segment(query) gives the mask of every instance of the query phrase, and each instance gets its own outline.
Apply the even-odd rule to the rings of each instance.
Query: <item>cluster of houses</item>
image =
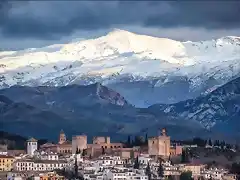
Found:
[[[7,172],[6,176],[8,180],[20,180],[30,178],[42,180],[46,179],[67,179],[63,172],[59,174],[59,171],[64,172],[71,172],[74,174],[81,175],[82,179],[91,180],[133,180],[162,179],[172,177],[178,179],[183,172],[191,172],[192,177],[197,179],[201,178],[206,179],[220,179],[232,180],[236,179],[236,176],[228,173],[227,169],[221,169],[215,168],[209,169],[203,164],[198,163],[174,164],[169,160],[169,157],[180,156],[182,153],[184,147],[177,145],[171,145],[170,138],[166,133],[164,128],[159,135],[148,139],[147,148],[135,147],[127,147],[122,143],[113,143],[110,141],[110,137],[97,137],[93,138],[92,144],[88,144],[86,135],[73,136],[71,141],[67,141],[66,136],[63,131],[60,132],[58,144],[46,143],[39,147],[36,139],[30,138],[27,142],[26,152],[22,151],[10,152],[6,150],[1,150],[0,155],[0,171]],[[159,174],[159,166],[162,166],[162,175]],[[138,167],[135,166],[137,159]],[[146,168],[150,173],[146,173]]]

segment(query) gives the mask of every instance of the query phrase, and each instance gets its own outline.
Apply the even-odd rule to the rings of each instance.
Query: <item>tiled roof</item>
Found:
[[[33,138],[31,138],[26,141],[31,142],[37,142],[37,140],[32,137]]]
[[[15,158],[13,156],[7,155],[0,155],[0,158]]]

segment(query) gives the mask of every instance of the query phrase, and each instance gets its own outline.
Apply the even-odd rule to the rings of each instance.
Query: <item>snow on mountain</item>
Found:
[[[237,78],[214,90],[210,93],[206,95],[199,96],[198,98],[184,101],[169,105],[154,105],[149,107],[150,110],[159,111],[163,111],[168,115],[173,116],[179,118],[183,118],[187,120],[197,121],[201,123],[205,128],[213,130],[217,130],[219,132],[231,134],[239,134],[239,130],[240,122],[239,124],[240,108],[240,78]]]
[[[153,37],[135,34],[127,31],[117,29],[104,36],[94,39],[84,40],[66,44],[53,45],[41,48],[35,48],[18,51],[4,52],[0,52],[0,86],[3,88],[18,84],[23,85],[36,86],[41,85],[62,86],[72,84],[80,84],[85,85],[99,82],[115,90],[125,97],[132,104],[139,106],[148,106],[157,103],[172,103],[196,97],[203,93],[209,92],[212,88],[223,84],[235,77],[239,76],[240,68],[240,38],[229,36],[214,40],[195,42],[181,42],[169,39]]]

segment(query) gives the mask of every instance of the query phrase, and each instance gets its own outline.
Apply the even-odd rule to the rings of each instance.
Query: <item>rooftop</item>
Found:
[[[13,156],[7,155],[1,155],[0,153],[0,158],[15,158]]]
[[[37,142],[37,140],[35,138],[31,137],[31,138],[26,141],[28,142]]]

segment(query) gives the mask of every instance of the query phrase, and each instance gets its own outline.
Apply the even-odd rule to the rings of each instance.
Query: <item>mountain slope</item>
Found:
[[[67,44],[47,46],[49,47],[27,49],[21,51],[1,52],[0,57],[0,87],[5,88],[13,85],[42,86],[63,86],[73,84],[87,85],[99,82],[115,90],[125,97],[130,103],[139,107],[145,107],[157,103],[173,103],[188,99],[194,98],[203,93],[208,93],[217,87],[239,76],[240,68],[240,38],[231,36],[225,37],[219,39],[199,42],[181,42],[163,38],[159,38],[136,34],[122,30],[116,30],[104,36],[94,39],[85,40]]]
[[[156,127],[166,127],[170,130],[179,127],[184,131],[184,128],[188,134],[181,133],[181,137],[192,136],[196,135],[196,132],[203,132],[205,131],[198,122],[188,121],[170,117],[160,113],[151,112],[144,108],[136,108],[127,103],[121,95],[108,88],[103,86],[100,84],[93,84],[87,86],[73,85],[62,87],[35,87],[15,86],[5,89],[0,90],[0,94],[6,98],[11,98],[10,104],[8,104],[2,108],[4,112],[0,118],[0,122],[5,125],[1,128],[6,131],[14,131],[14,133],[20,133],[22,127],[28,130],[23,131],[28,137],[32,133],[38,137],[45,138],[42,133],[50,138],[59,133],[59,129],[65,129],[66,132],[71,135],[77,134],[81,132],[87,133],[90,137],[99,134],[111,135],[114,138],[127,136],[129,134],[137,134],[143,132],[149,132],[149,135],[155,135],[156,131]],[[22,104],[24,105],[12,108],[13,104]],[[30,109],[26,110],[25,111],[27,103]],[[171,134],[174,136],[179,138],[178,134]],[[40,112],[37,117],[35,111]],[[41,128],[43,132],[35,130]],[[53,114],[57,116],[54,120]],[[46,133],[51,130],[51,134]],[[17,101],[14,103],[11,99]]]
[[[62,124],[65,123],[65,119],[53,113],[48,111],[44,111],[34,107],[21,102],[16,103],[7,98],[6,96],[0,95],[0,122],[1,124],[0,129],[5,131],[12,132],[20,134],[27,136],[32,134],[33,136],[35,135],[39,135],[43,137],[47,137],[47,136],[51,135],[51,131],[57,130],[64,125]],[[50,122],[51,120],[51,123],[47,123]]]
[[[169,105],[154,105],[148,108],[150,109],[163,111],[167,114],[172,116],[184,118],[190,120],[198,121],[206,128],[219,131],[223,133],[234,134],[239,134],[240,122],[239,124],[240,110],[240,78],[237,78],[218,88],[207,95],[201,96],[193,100],[189,100]]]

